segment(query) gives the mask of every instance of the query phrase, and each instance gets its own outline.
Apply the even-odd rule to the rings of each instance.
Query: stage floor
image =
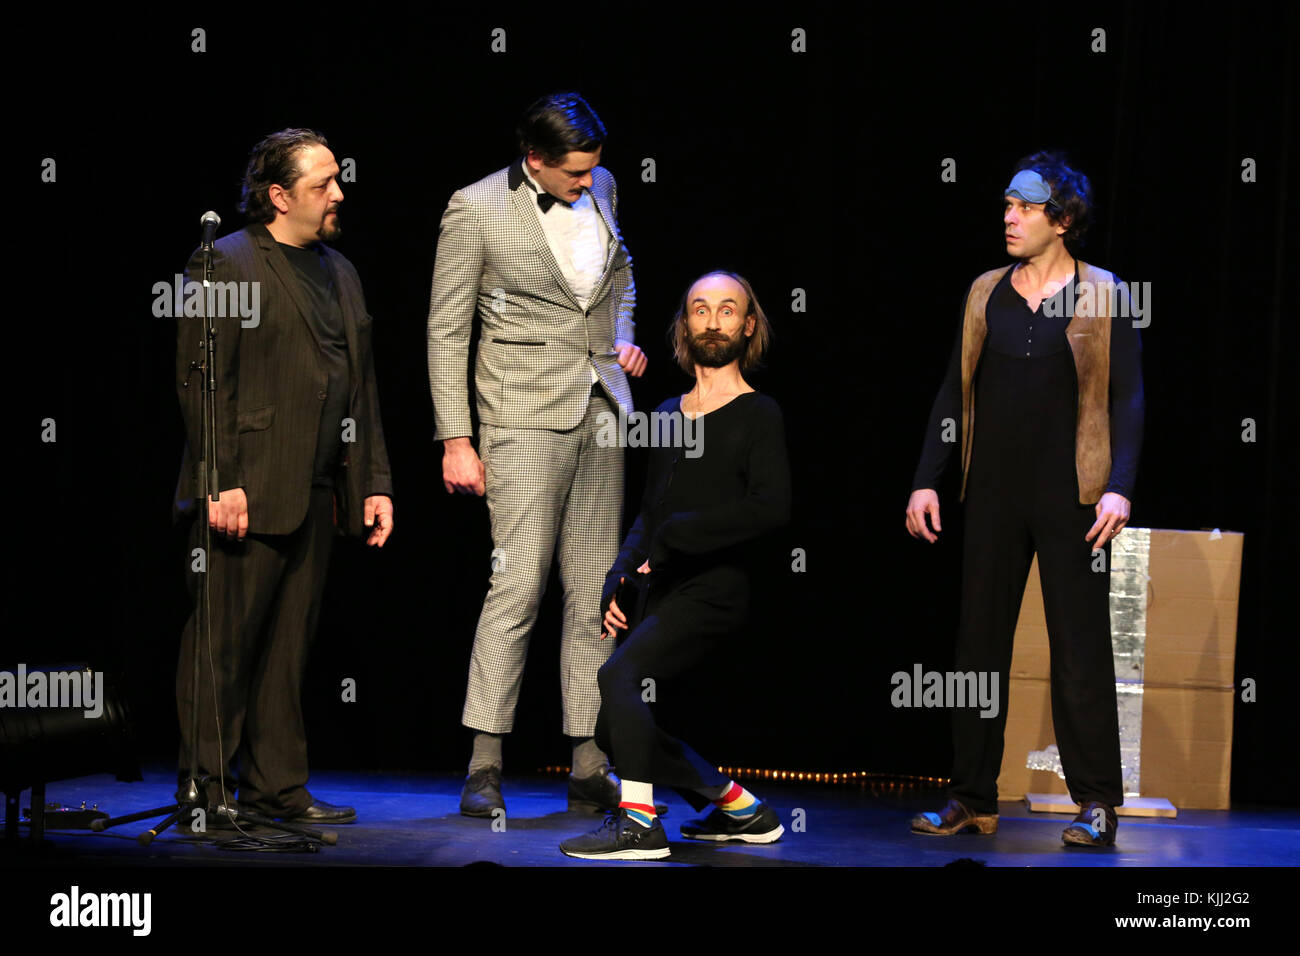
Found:
[[[741,781],[779,812],[787,832],[778,843],[764,846],[700,844],[680,838],[678,825],[697,814],[673,791],[655,793],[670,809],[664,821],[673,852],[669,860],[637,864],[595,863],[567,858],[556,847],[561,840],[596,828],[601,816],[565,812],[566,781],[561,775],[509,774],[502,784],[508,811],[503,831],[490,820],[465,818],[457,812],[462,775],[322,772],[314,774],[310,786],[316,798],[357,808],[359,823],[335,827],[339,844],[311,853],[275,853],[222,850],[214,844],[240,834],[211,829],[203,840],[172,828],[145,849],[134,839],[151,821],[126,824],[103,833],[49,829],[42,860],[49,864],[128,866],[174,865],[453,866],[484,863],[512,866],[885,866],[940,867],[959,859],[973,859],[995,867],[1153,867],[1290,866],[1300,864],[1300,809],[1251,808],[1217,811],[1183,810],[1176,819],[1121,818],[1116,847],[1095,849],[1063,846],[1060,835],[1071,815],[1030,813],[1021,801],[1001,803],[998,833],[941,838],[911,834],[907,822],[916,811],[941,809],[942,791],[895,788],[883,793],[862,787]],[[169,802],[175,787],[175,776],[155,766],[136,784],[123,784],[105,774],[49,784],[46,801],[71,806],[96,804],[111,815],[123,815]],[[23,794],[21,806],[30,806],[30,791]],[[804,822],[801,833],[793,828],[796,817]]]

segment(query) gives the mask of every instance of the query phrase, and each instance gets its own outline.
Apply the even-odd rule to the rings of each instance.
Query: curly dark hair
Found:
[[[1086,175],[1070,166],[1063,150],[1044,150],[1025,157],[1016,163],[1012,175],[1026,169],[1037,172],[1052,189],[1052,195],[1045,207],[1045,214],[1053,225],[1066,224],[1067,228],[1062,237],[1068,248],[1073,249],[1083,245],[1084,237],[1093,219],[1094,206],[1090,181]]]
[[[558,165],[569,152],[593,152],[602,145],[607,134],[605,127],[590,105],[577,92],[565,92],[543,96],[530,105],[518,122],[516,129],[516,143],[521,154],[526,155],[531,151],[536,151],[548,166]]]
[[[740,361],[741,372],[761,367],[761,359],[768,349],[773,333],[769,322],[748,280],[733,271],[715,270],[694,279],[683,294],[678,310],[668,331],[668,340],[673,350],[674,358],[681,369],[689,376],[694,377],[695,369],[688,345],[689,337],[688,317],[689,313],[688,297],[693,286],[701,280],[713,276],[725,276],[737,282],[744,291],[747,301],[746,318],[755,317],[755,326]]]
[[[271,185],[278,185],[290,191],[302,175],[298,153],[313,146],[329,147],[323,134],[310,129],[292,128],[270,134],[255,146],[251,152],[242,185],[242,196],[237,208],[250,222],[269,223],[274,221],[276,212],[268,197],[268,190]]]

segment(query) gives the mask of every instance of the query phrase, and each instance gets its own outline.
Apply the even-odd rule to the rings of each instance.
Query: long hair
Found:
[[[712,276],[724,276],[732,279],[742,287],[746,296],[747,304],[745,318],[754,317],[755,321],[754,328],[740,361],[741,372],[745,372],[761,367],[761,360],[768,348],[773,334],[770,324],[748,280],[733,271],[715,270],[699,277],[691,283],[683,294],[679,308],[669,330],[668,338],[676,362],[688,376],[695,377],[695,368],[688,345],[690,333],[688,324],[689,308],[688,298],[691,288],[702,279]]]
[[[270,134],[255,146],[251,152],[242,185],[241,201],[236,206],[250,222],[269,223],[274,221],[276,211],[268,196],[269,186],[278,185],[290,191],[303,174],[299,166],[299,152],[314,146],[328,147],[325,137],[312,129],[292,128]]]

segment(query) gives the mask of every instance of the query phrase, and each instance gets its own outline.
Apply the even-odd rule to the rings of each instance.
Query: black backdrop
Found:
[[[1295,307],[1285,308],[1294,103],[1295,7],[1049,9],[1020,4],[955,15],[915,5],[870,11],[800,6],[732,16],[647,6],[350,14],[263,7],[240,18],[141,14],[15,29],[13,40],[34,66],[11,86],[21,121],[7,154],[20,215],[10,221],[13,348],[5,389],[12,418],[10,579],[15,617],[2,658],[36,663],[83,660],[124,673],[148,755],[170,760],[177,736],[172,681],[184,614],[181,544],[168,514],[183,439],[172,379],[173,323],[151,317],[152,286],[179,271],[197,241],[198,214],[215,207],[229,232],[242,224],[234,206],[247,149],[266,132],[288,126],[318,127],[357,169],[343,205],[341,250],[359,269],[373,316],[380,394],[396,488],[396,534],[381,553],[347,542],[336,548],[307,694],[314,767],[458,770],[469,750],[459,719],[472,632],[490,569],[486,507],[442,490],[425,364],[425,321],[439,217],[451,192],[510,161],[514,118],[540,92],[579,89],[610,129],[603,161],[619,181],[622,229],[635,263],[638,335],[651,364],[633,392],[640,409],[688,386],[669,360],[663,331],[687,282],[714,267],[750,276],[777,330],[774,352],[754,383],[784,407],[795,483],[795,520],[766,567],[752,628],[668,707],[702,751],[728,765],[945,775],[951,753],[945,712],[892,709],[890,673],[951,666],[962,527],[953,481],[940,490],[946,533],[933,549],[906,536],[902,514],[927,415],[972,277],[1006,261],[1000,231],[1001,190],[1017,157],[1044,147],[1063,147],[1094,182],[1100,213],[1082,257],[1153,287],[1152,325],[1144,331],[1147,432],[1131,524],[1156,528],[1237,530],[1246,533],[1236,676],[1259,681],[1259,702],[1236,704],[1233,791],[1239,801],[1296,803],[1292,571],[1295,377],[1282,364],[1296,346]],[[558,583],[553,580],[533,642],[507,771],[568,761],[558,715]],[[644,455],[628,453],[628,506],[640,495]],[[57,443],[37,439],[44,418],[57,421]],[[789,550],[804,548],[808,570],[793,574]],[[340,681],[357,680],[357,702],[341,702]],[[1256,419],[1258,442],[1242,442],[1242,419]],[[57,181],[40,182],[40,163],[55,158]],[[206,53],[192,52],[192,28],[205,28]],[[1241,181],[1245,157],[1257,161],[1257,182]],[[505,29],[506,52],[491,52],[493,29]],[[944,159],[956,160],[956,182],[940,181]],[[806,52],[792,51],[792,30],[806,30]],[[807,311],[791,312],[794,289],[805,290]],[[1106,52],[1092,52],[1094,28],[1105,29]],[[642,180],[643,159],[655,160],[655,182]]]

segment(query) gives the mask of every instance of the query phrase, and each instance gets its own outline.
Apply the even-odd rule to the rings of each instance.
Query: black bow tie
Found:
[[[553,205],[558,204],[567,207],[572,207],[571,203],[557,198],[547,192],[539,192],[537,196],[537,202],[539,207],[543,213],[547,213]]]

